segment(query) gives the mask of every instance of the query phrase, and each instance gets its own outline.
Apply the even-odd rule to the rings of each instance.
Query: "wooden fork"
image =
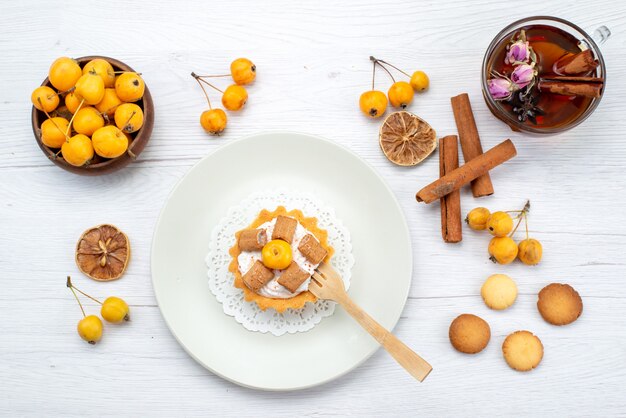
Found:
[[[378,323],[349,298],[346,292],[343,281],[338,273],[329,264],[321,263],[313,274],[309,289],[317,298],[332,300],[338,303],[367,331],[385,348],[392,357],[414,377],[421,382],[428,376],[432,369],[431,365]]]

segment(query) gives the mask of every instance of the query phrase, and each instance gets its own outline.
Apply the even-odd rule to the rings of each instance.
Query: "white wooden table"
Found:
[[[626,266],[625,258],[626,155],[624,101],[626,8],[619,0],[586,2],[416,2],[412,0],[323,2],[166,1],[136,2],[114,1],[4,2],[0,5],[0,226],[0,414],[8,416],[196,416],[319,416],[608,415],[626,414]],[[323,135],[356,152],[384,177],[402,204],[413,237],[414,273],[410,296],[395,333],[431,362],[435,370],[422,385],[413,380],[382,350],[352,373],[327,385],[294,393],[266,393],[237,387],[208,372],[185,353],[167,329],[154,299],[149,270],[151,238],[158,213],[174,184],[202,157],[240,136],[270,129],[288,129]],[[413,193],[439,175],[436,155],[414,169],[391,166],[380,151],[377,139],[379,121],[368,121],[358,112],[357,99],[370,83],[370,53],[388,60],[409,71],[423,69],[431,77],[431,90],[417,97],[410,109],[431,123],[440,135],[457,133],[448,98],[465,91],[470,94],[485,149],[510,136],[518,148],[518,157],[492,173],[496,195],[476,201],[466,189],[462,195],[463,213],[480,204],[496,209],[515,209],[531,198],[530,233],[544,244],[544,261],[537,267],[493,265],[486,257],[487,236],[466,230],[461,245],[444,244],[440,237],[439,205],[417,205]],[[480,95],[479,73],[483,52],[494,35],[510,21],[533,14],[558,15],[591,30],[604,23],[614,34],[602,48],[609,72],[608,90],[596,113],[579,128],[557,137],[539,138],[516,134],[490,115]],[[113,56],[141,70],[156,104],[156,121],[152,140],[137,162],[111,176],[88,178],[66,173],[49,162],[37,147],[30,128],[30,92],[41,81],[54,57],[95,54]],[[224,73],[232,58],[247,56],[257,64],[259,74],[245,111],[231,117],[226,134],[219,138],[208,137],[197,123],[206,102],[189,72]],[[130,235],[134,256],[123,280],[101,284],[82,277],[73,261],[75,243],[83,229],[102,222],[114,223]],[[93,347],[82,342],[74,331],[81,314],[64,282],[69,273],[78,286],[100,298],[115,294],[130,301],[134,321],[126,327],[107,327],[103,342]],[[571,283],[584,298],[584,314],[568,327],[552,327],[541,319],[535,307],[537,291],[553,281]],[[501,342],[509,332],[526,328],[541,336],[546,354],[539,368],[527,374],[510,371],[501,356]],[[480,315],[492,325],[492,340],[484,352],[473,357],[452,350],[447,335],[450,320],[464,311]],[[479,297],[479,287],[488,274],[506,272],[517,281],[520,293],[514,307],[504,312],[489,311]],[[390,85],[380,72],[381,88]]]

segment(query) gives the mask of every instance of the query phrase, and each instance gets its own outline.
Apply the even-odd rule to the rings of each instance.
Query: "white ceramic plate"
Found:
[[[379,346],[359,325],[340,308],[308,332],[278,336],[248,331],[231,317],[225,315],[220,304],[209,289],[204,258],[207,253],[211,231],[231,205],[237,204],[254,191],[271,187],[294,187],[312,193],[334,208],[351,233],[355,263],[349,295],[387,329],[394,327],[404,307],[410,286],[412,265],[411,247],[407,226],[401,209],[393,194],[376,172],[353,153],[325,139],[303,134],[277,132],[251,136],[225,145],[196,164],[175,187],[162,210],[153,239],[151,265],[153,285],[160,309],[172,333],[188,353],[206,368],[228,380],[244,386],[269,390],[294,390],[325,383],[350,371],[374,353]]]

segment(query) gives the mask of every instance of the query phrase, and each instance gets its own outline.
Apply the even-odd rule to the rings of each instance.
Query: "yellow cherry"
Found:
[[[518,244],[518,257],[524,264],[529,265],[536,265],[541,261],[542,257],[542,245],[538,240],[530,238],[526,238]]]
[[[106,89],[114,86],[115,80],[115,73],[113,68],[111,64],[107,61],[103,59],[98,58],[90,61],[83,67],[82,74],[86,74],[90,72],[96,74],[102,78]]]
[[[66,132],[68,132],[69,122],[68,120],[62,117],[54,117],[45,120],[41,126],[41,137],[42,143],[51,148],[60,148],[66,140]]]
[[[93,147],[97,155],[106,158],[115,158],[126,152],[128,148],[129,140],[127,136],[118,128],[112,125],[108,125],[101,128],[94,132],[92,139]]]
[[[243,87],[235,84],[227,87],[222,96],[222,103],[225,108],[232,111],[237,111],[243,108],[247,101],[248,95],[246,89]]]
[[[486,224],[486,228],[489,232],[491,234],[496,237],[503,237],[507,235],[512,231],[513,227],[513,221],[511,217],[508,213],[502,211],[498,211],[491,214],[487,220]]]
[[[201,115],[200,120],[201,125],[206,132],[217,135],[224,131],[227,123],[227,114],[221,109],[217,108],[204,111]]]
[[[231,63],[230,67],[231,75],[236,84],[241,85],[245,85],[250,83],[254,81],[256,76],[256,67],[249,59],[245,58],[238,58]]]
[[[102,318],[111,323],[120,323],[124,321],[129,321],[129,306],[125,301],[117,297],[113,296],[108,298],[102,303],[101,310],[101,314]]]
[[[359,101],[359,105],[360,109],[365,116],[372,118],[377,118],[381,116],[385,113],[387,106],[387,96],[383,92],[375,90],[371,90],[363,93],[360,97]]]
[[[263,263],[267,268],[274,269],[286,269],[291,264],[293,256],[290,244],[285,241],[277,239],[269,241],[262,249],[262,259]]]
[[[69,90],[74,86],[82,74],[81,68],[75,60],[68,57],[60,57],[53,62],[49,70],[48,77],[51,84],[57,89],[62,92]]]
[[[104,89],[105,91],[104,83],[101,77],[93,73],[86,73],[80,77],[76,83],[74,92],[78,98],[79,98],[89,105],[95,105],[101,101],[104,96]]]
[[[145,84],[142,78],[137,73],[131,72],[124,72],[115,79],[115,89],[118,97],[124,102],[136,102],[142,98],[145,90]]]
[[[490,242],[488,247],[488,251],[491,257],[489,258],[494,262],[501,264],[508,264],[512,262],[517,257],[518,251],[518,247],[514,240],[506,235],[502,237],[496,237],[492,238]]]
[[[73,92],[70,93],[68,93],[65,97],[65,104],[67,108],[70,113],[74,114],[80,105],[81,101]]]
[[[71,165],[79,167],[83,166],[93,158],[94,154],[94,150],[90,138],[83,134],[76,134],[68,139],[62,146],[61,151],[63,158]]]
[[[36,109],[46,112],[51,112],[55,110],[59,104],[60,100],[58,94],[51,88],[47,86],[40,86],[33,91],[31,95],[31,101]]]
[[[411,77],[410,82],[411,86],[415,91],[420,92],[428,89],[429,85],[429,79],[427,75],[422,71],[415,71]]]
[[[103,326],[102,322],[100,318],[94,315],[86,316],[78,322],[77,329],[78,333],[82,339],[93,345],[98,342],[101,338],[103,333]]]
[[[113,117],[115,111],[119,105],[123,103],[119,98],[116,93],[114,88],[106,88],[103,98],[99,103],[95,105],[96,109],[102,114],[106,114],[109,118]]]
[[[471,210],[467,215],[465,219],[466,223],[474,230],[482,230],[486,229],[486,224],[488,219],[490,215],[490,211],[486,208],[482,207],[478,207]]]
[[[105,122],[101,114],[93,107],[87,106],[78,110],[73,118],[72,127],[77,133],[87,135],[85,136],[90,136],[98,129],[104,126]]]
[[[397,81],[392,84],[388,91],[388,95],[389,101],[393,107],[398,107],[404,109],[412,102],[414,94],[414,90],[408,82],[402,81]]]
[[[118,106],[115,112],[115,116],[114,117],[116,126],[124,132],[131,133],[138,131],[142,127],[144,118],[142,109],[137,105],[133,103],[125,103]]]

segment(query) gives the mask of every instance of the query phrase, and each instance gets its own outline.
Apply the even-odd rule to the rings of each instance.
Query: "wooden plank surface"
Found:
[[[0,414],[7,416],[318,416],[470,416],[474,415],[609,416],[626,414],[626,367],[626,223],[623,216],[626,205],[625,77],[626,7],[616,0],[580,3],[530,0],[519,5],[494,1],[417,2],[406,0],[319,2],[171,1],[131,2],[114,1],[4,2],[0,5],[0,226]],[[385,178],[403,206],[413,241],[414,275],[409,300],[395,332],[433,365],[434,371],[423,384],[416,383],[382,350],[349,375],[323,386],[295,393],[265,393],[237,387],[206,371],[184,352],[167,329],[153,296],[149,267],[150,247],[156,218],[173,185],[204,155],[241,136],[272,129],[287,129],[325,136],[356,152]],[[476,201],[467,188],[462,191],[463,213],[480,204],[495,209],[514,209],[531,199],[530,233],[544,244],[544,261],[537,267],[493,265],[487,258],[487,236],[465,229],[463,243],[449,246],[440,239],[439,205],[417,205],[414,192],[439,176],[436,156],[413,168],[394,167],[384,158],[377,141],[379,121],[365,120],[356,107],[359,94],[369,87],[371,54],[411,71],[422,69],[431,77],[431,90],[417,96],[409,109],[431,123],[440,136],[456,133],[449,97],[466,91],[470,97],[485,150],[509,137],[515,142],[519,156],[491,173],[496,194]],[[606,94],[596,113],[577,129],[549,139],[516,134],[491,116],[481,97],[479,78],[483,52],[494,35],[507,23],[530,14],[560,15],[591,31],[604,23],[613,33],[602,49],[609,69]],[[31,133],[29,96],[55,57],[94,54],[113,56],[142,71],[157,106],[154,135],[139,161],[119,173],[99,178],[83,178],[63,172],[44,158]],[[211,73],[224,72],[229,62],[240,55],[252,58],[259,68],[259,79],[250,89],[250,102],[242,113],[231,116],[226,134],[218,139],[206,136],[197,123],[205,100],[189,74],[193,70]],[[130,235],[134,257],[123,280],[103,285],[82,279],[73,262],[74,242],[85,228],[103,222],[113,222]],[[94,348],[83,343],[74,332],[79,311],[63,282],[68,273],[98,298],[117,293],[132,304],[133,322],[123,327],[108,327],[106,338]],[[560,328],[543,323],[535,308],[537,290],[553,281],[570,283],[583,295],[584,313],[576,323]],[[450,347],[446,333],[451,319],[463,312],[477,313],[492,325],[492,341],[484,352],[473,357],[459,354]],[[525,375],[508,369],[499,350],[506,334],[526,328],[542,337],[546,357],[538,369]],[[516,280],[521,294],[513,308],[504,312],[489,311],[479,297],[480,284],[490,273],[505,272]],[[380,72],[381,87],[389,85]]]

